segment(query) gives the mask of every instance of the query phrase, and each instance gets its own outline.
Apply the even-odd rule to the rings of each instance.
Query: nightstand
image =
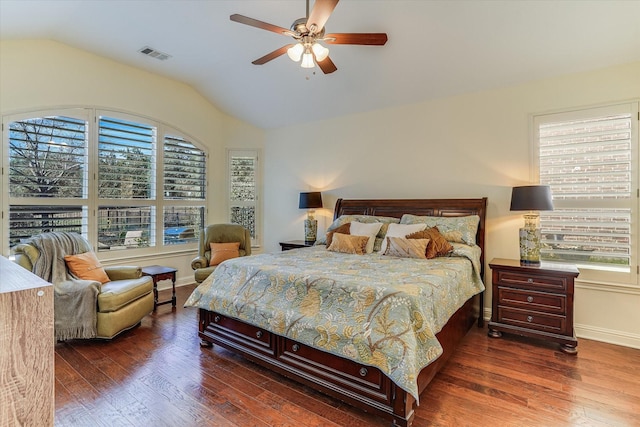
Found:
[[[291,249],[308,247],[312,246],[316,243],[314,242],[309,242],[302,240],[291,240],[289,241],[279,242],[282,251],[291,250]]]
[[[574,307],[574,279],[580,274],[575,265],[543,262],[539,265],[521,265],[519,260],[495,259],[488,264],[492,270],[492,313],[488,335],[496,338],[501,337],[503,332],[524,336],[538,338],[559,343],[563,352],[570,354],[577,354],[577,340],[575,336],[573,323]]]

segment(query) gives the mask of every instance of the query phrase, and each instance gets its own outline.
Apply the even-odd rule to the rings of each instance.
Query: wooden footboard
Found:
[[[393,383],[389,378],[376,368],[360,364],[338,356],[319,350],[238,320],[214,312],[199,309],[199,334],[203,346],[218,345],[242,355],[248,359],[281,374],[361,409],[392,421],[393,425],[406,427],[411,426],[416,405],[415,398]],[[479,297],[475,296],[454,314],[445,327],[436,335],[444,350],[443,355],[421,371],[418,378],[419,388],[421,393],[450,356],[460,341],[479,317]]]

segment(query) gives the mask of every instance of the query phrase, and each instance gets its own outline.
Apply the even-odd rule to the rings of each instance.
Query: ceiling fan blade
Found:
[[[262,65],[286,53],[289,48],[295,45],[291,44],[288,44],[267,54],[262,57],[252,61],[252,64],[257,65]]]
[[[271,24],[251,18],[242,15],[236,14],[230,15],[230,20],[258,28],[277,33],[282,35],[293,36],[294,34],[291,30]]]
[[[323,72],[324,74],[328,74],[332,73],[337,70],[337,68],[331,59],[328,56],[322,61],[317,62],[318,65]]]
[[[306,27],[314,33],[319,33],[323,29],[326,22],[330,16],[337,4],[339,0],[316,0],[307,20]],[[313,25],[315,25],[315,29],[311,30]]]
[[[340,44],[363,45],[384,45],[388,39],[386,33],[333,33],[331,34],[326,34],[323,41],[329,44]]]

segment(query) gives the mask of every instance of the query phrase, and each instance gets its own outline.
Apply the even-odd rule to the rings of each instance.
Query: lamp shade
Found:
[[[510,211],[546,211],[553,210],[553,205],[550,187],[546,185],[531,185],[529,186],[523,186],[513,187],[512,191]]]
[[[314,209],[323,207],[322,203],[321,192],[301,192],[299,198],[299,209]]]

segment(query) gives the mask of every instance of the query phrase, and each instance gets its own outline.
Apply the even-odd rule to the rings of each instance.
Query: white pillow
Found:
[[[350,234],[358,236],[365,236],[369,237],[366,247],[366,253],[372,253],[373,251],[376,236],[380,230],[383,224],[381,223],[361,223],[356,221],[352,221],[350,228]]]
[[[426,228],[426,224],[393,224],[392,222],[389,226],[381,246],[380,253],[384,254],[386,250],[387,246],[387,237],[399,237],[403,238],[410,234],[420,231],[424,230]]]

